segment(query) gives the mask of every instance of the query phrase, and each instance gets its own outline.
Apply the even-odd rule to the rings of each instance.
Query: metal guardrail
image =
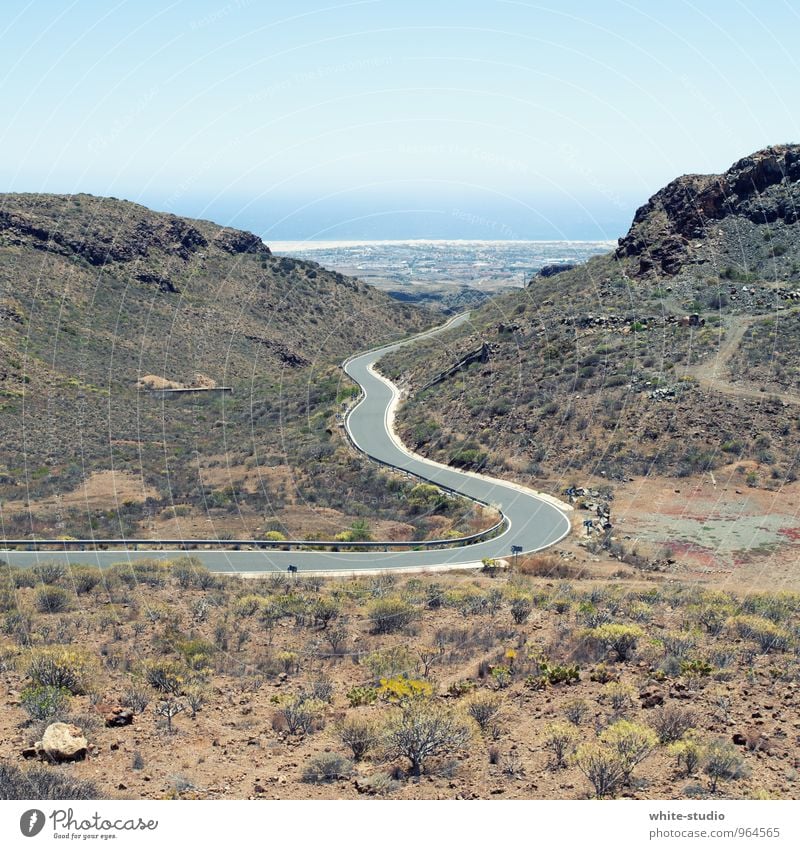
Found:
[[[44,538],[34,539],[0,539],[0,549],[11,547],[21,547],[32,551],[47,548],[77,548],[89,550],[103,546],[119,546],[129,550],[145,549],[149,546],[174,546],[182,551],[203,546],[213,546],[218,549],[240,550],[244,548],[292,550],[301,549],[332,549],[347,550],[357,548],[369,550],[374,549],[403,548],[410,549],[448,547],[456,547],[480,541],[504,527],[507,521],[504,517],[491,527],[467,536],[445,539],[410,541],[356,541],[318,540],[269,540],[247,539],[226,540],[210,539],[137,539],[115,538],[78,539],[65,540]]]

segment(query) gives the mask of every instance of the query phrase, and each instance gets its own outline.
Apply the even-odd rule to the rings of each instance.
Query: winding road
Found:
[[[569,505],[516,484],[453,468],[424,458],[409,451],[394,433],[393,418],[401,396],[397,387],[374,369],[380,357],[421,338],[438,334],[468,320],[468,314],[462,314],[433,330],[350,358],[343,365],[345,372],[362,387],[362,397],[345,418],[345,427],[354,445],[374,460],[394,467],[473,500],[494,506],[506,519],[505,529],[492,538],[465,546],[416,551],[284,551],[273,549],[251,550],[190,550],[211,571],[223,573],[254,573],[286,571],[290,563],[303,573],[343,573],[394,570],[439,570],[480,566],[483,559],[508,557],[514,548],[527,554],[545,548],[564,538],[570,532]],[[145,558],[174,559],[181,552],[127,548],[122,550],[21,551],[0,549],[0,558],[16,566],[32,565],[39,561],[109,565],[123,561]]]

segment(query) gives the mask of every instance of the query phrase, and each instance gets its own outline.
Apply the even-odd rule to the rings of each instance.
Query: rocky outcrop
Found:
[[[263,253],[267,255],[271,253],[269,249],[258,236],[250,232],[237,230],[229,228],[222,228],[213,239],[213,243],[218,247],[226,252],[231,254],[248,253]]]
[[[293,368],[300,367],[310,364],[309,360],[287,346],[286,344],[273,341],[257,335],[250,334],[246,334],[245,338],[257,344],[264,346],[274,353],[280,362],[287,366]]]
[[[695,261],[698,239],[701,243],[713,235],[718,222],[731,217],[739,217],[756,225],[767,224],[794,225],[800,218],[800,145],[782,145],[768,148],[741,159],[722,175],[688,175],[677,178],[658,192],[636,212],[633,223],[626,236],[620,239],[616,254],[617,258],[635,257],[640,261],[635,273],[642,275],[652,272],[674,276],[688,263]]]
[[[208,244],[202,233],[183,219],[170,215],[152,215],[147,219],[115,226],[105,226],[102,219],[95,219],[79,233],[70,227],[70,220],[50,219],[35,214],[0,210],[0,232],[14,245],[28,244],[37,249],[67,255],[76,255],[95,266],[102,266],[112,262],[127,262],[146,257],[155,249],[188,261],[194,252]]]
[[[538,276],[538,278],[549,278],[573,269],[576,267],[576,263],[552,263],[542,267],[531,282],[534,282]]]
[[[136,275],[136,279],[143,283],[157,287],[163,293],[176,294],[180,294],[180,290],[168,278],[159,274],[147,272],[143,272]]]

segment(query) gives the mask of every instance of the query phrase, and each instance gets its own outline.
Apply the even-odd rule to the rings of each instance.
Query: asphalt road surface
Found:
[[[430,461],[408,451],[393,434],[391,424],[399,396],[395,386],[376,372],[372,366],[384,355],[414,340],[405,340],[350,358],[344,365],[345,372],[361,386],[364,395],[346,418],[345,426],[354,444],[375,460],[398,468],[471,499],[497,507],[507,519],[506,530],[491,539],[456,548],[392,552],[370,550],[337,552],[260,550],[192,550],[186,553],[198,558],[212,571],[248,573],[286,571],[289,565],[296,566],[299,573],[322,572],[356,572],[394,570],[447,569],[478,565],[486,558],[509,558],[514,547],[525,553],[541,550],[563,539],[570,530],[570,520],[555,500],[511,483],[459,470]],[[0,558],[16,566],[32,565],[39,561],[109,565],[120,562],[144,558],[174,559],[181,552],[143,549],[138,550],[0,551]],[[469,319],[465,313],[424,335],[434,335]]]

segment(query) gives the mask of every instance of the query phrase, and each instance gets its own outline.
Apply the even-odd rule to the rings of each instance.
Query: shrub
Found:
[[[45,584],[54,584],[66,576],[66,568],[63,564],[54,562],[43,562],[36,565],[31,570],[38,579],[40,581]]]
[[[264,601],[263,597],[253,594],[249,594],[239,598],[234,602],[233,609],[234,614],[238,617],[249,617],[256,613],[261,607]]]
[[[744,775],[744,760],[736,747],[732,743],[719,739],[711,742],[703,748],[701,759],[703,770],[709,778],[710,792],[716,792],[718,782],[723,779],[730,780],[739,778]]]
[[[702,757],[703,752],[703,748],[695,733],[690,731],[685,734],[683,738],[670,744],[668,748],[668,752],[675,757],[678,767],[682,769],[686,777],[691,776],[697,769]]]
[[[205,702],[205,690],[200,686],[196,684],[185,687],[184,696],[192,718],[195,718],[197,713]]]
[[[0,800],[82,800],[99,799],[103,797],[94,784],[74,778],[71,774],[52,767],[36,766],[24,771],[7,762],[0,762]]]
[[[591,783],[598,798],[604,798],[614,795],[624,782],[626,773],[624,763],[618,754],[610,748],[595,741],[586,743],[580,746],[573,757],[573,761],[577,767]]]
[[[362,761],[369,752],[376,747],[380,739],[380,733],[378,727],[372,720],[359,717],[346,717],[337,727],[337,733],[343,744],[350,748],[354,761]]]
[[[785,651],[789,646],[791,639],[789,632],[781,628],[768,619],[758,616],[737,616],[732,621],[733,626],[740,637],[754,640],[759,646],[762,652],[767,653],[774,650],[779,651]]]
[[[263,534],[263,540],[268,541],[279,542],[286,541],[287,537],[281,532],[276,530],[269,530]]]
[[[36,685],[57,687],[66,690],[73,694],[83,694],[88,689],[94,667],[86,655],[78,651],[65,647],[51,646],[33,649],[30,654],[26,672]]]
[[[464,679],[451,683],[448,688],[448,692],[451,696],[460,697],[472,692],[476,687],[475,682],[470,679]]]
[[[388,679],[381,679],[378,692],[387,700],[393,702],[398,702],[422,696],[430,696],[433,692],[433,685],[429,682],[419,679],[409,679],[402,675]]]
[[[148,693],[144,690],[134,687],[132,687],[125,691],[122,697],[122,702],[123,706],[128,707],[137,714],[142,714],[149,704],[150,698]]]
[[[496,694],[484,691],[476,693],[467,700],[466,705],[466,710],[468,714],[478,725],[481,731],[485,731],[491,722],[496,719],[500,711],[502,703],[500,698]]]
[[[696,719],[694,714],[690,711],[683,710],[669,704],[665,704],[655,710],[652,715],[652,724],[658,736],[659,742],[663,744],[672,743],[680,740],[683,736],[695,723]]]
[[[311,613],[314,623],[324,629],[339,616],[339,605],[333,598],[319,598],[314,603],[311,610]]]
[[[69,609],[71,600],[70,595],[65,589],[57,586],[46,585],[41,587],[36,591],[35,598],[35,605],[38,612],[43,613],[56,613],[63,612]]]
[[[155,660],[145,661],[142,667],[142,673],[144,678],[149,685],[158,691],[175,695],[180,695],[186,681],[186,670],[181,666],[173,661]]]
[[[626,661],[631,657],[644,633],[640,627],[633,625],[626,625],[615,623],[607,623],[590,630],[585,634],[589,641],[603,652],[612,651],[618,661]]]
[[[578,732],[574,725],[563,722],[549,723],[544,729],[543,746],[550,756],[550,764],[553,769],[559,769],[566,766],[568,756],[574,748],[579,736]]]
[[[403,599],[396,597],[391,597],[376,600],[370,604],[367,613],[368,617],[372,624],[372,632],[378,634],[392,633],[405,629],[416,617],[416,612],[412,605]]]
[[[623,712],[633,705],[636,692],[631,686],[620,682],[613,681],[606,684],[603,689],[604,696],[608,698],[612,708],[615,712]]]
[[[580,725],[582,721],[589,709],[589,703],[582,699],[573,699],[566,703],[564,710],[564,714],[571,723],[576,726]]]
[[[625,781],[629,781],[634,768],[646,757],[658,743],[658,739],[653,730],[648,727],[625,720],[620,720],[605,728],[600,737],[600,742],[614,751],[619,758],[623,766]]]
[[[304,735],[309,734],[321,727],[321,718],[324,707],[323,703],[316,700],[296,697],[289,701],[277,712],[277,716],[282,719],[289,733],[293,735]]]
[[[77,595],[84,595],[88,593],[101,582],[102,578],[100,570],[96,568],[88,566],[77,566],[72,568],[71,573],[72,584]]]
[[[520,625],[524,623],[529,617],[533,609],[533,604],[531,599],[526,597],[517,597],[511,602],[510,609],[512,618],[515,624]]]
[[[390,757],[403,757],[409,759],[412,775],[419,776],[428,758],[446,754],[453,754],[465,748],[471,737],[469,727],[454,714],[428,699],[418,698],[404,702],[390,722],[386,731],[387,753]]]
[[[353,769],[353,762],[337,753],[323,753],[312,758],[304,770],[302,780],[308,783],[317,783],[333,781],[351,777]]]
[[[36,586],[39,582],[34,570],[21,568],[12,570],[8,574],[13,587],[17,589],[24,588],[31,588]]]
[[[183,640],[176,643],[176,650],[184,659],[188,667],[193,670],[201,670],[210,666],[216,650],[215,646],[211,643],[207,641],[199,639],[194,639],[190,640]]]
[[[69,703],[69,691],[63,688],[51,686],[32,685],[24,688],[21,694],[21,704],[32,719],[41,721],[48,720],[66,711]]]
[[[208,571],[196,557],[182,557],[170,562],[170,569],[172,576],[181,588],[187,589],[199,585],[202,580],[200,576]]]
[[[414,673],[419,667],[419,658],[404,645],[398,645],[374,652],[364,658],[363,663],[369,670],[374,681],[384,678],[391,678],[401,675],[407,676]]]

